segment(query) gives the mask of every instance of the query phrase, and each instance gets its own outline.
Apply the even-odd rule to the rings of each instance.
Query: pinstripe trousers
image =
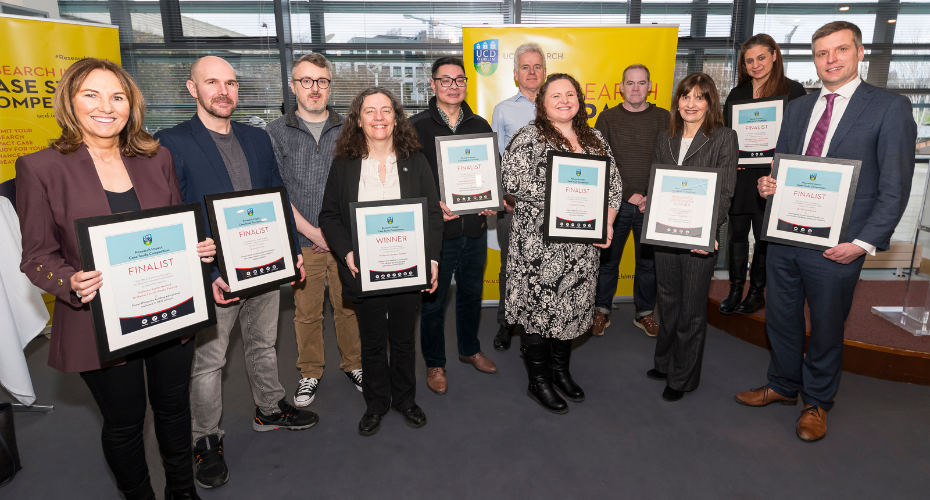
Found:
[[[659,328],[654,359],[655,370],[668,374],[667,387],[681,391],[694,391],[699,385],[706,334],[708,293],[718,254],[701,255],[692,253],[688,250],[655,246],[655,255],[657,294],[657,308]]]

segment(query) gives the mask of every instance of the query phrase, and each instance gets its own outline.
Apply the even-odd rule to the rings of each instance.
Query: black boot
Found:
[[[728,246],[728,262],[730,281],[730,290],[728,296],[721,301],[719,308],[719,313],[727,315],[732,314],[741,301],[745,282],[749,253],[748,255],[749,243],[730,243]]]
[[[761,243],[757,243],[757,251],[754,252],[752,265],[750,271],[750,287],[746,297],[735,309],[735,313],[743,315],[752,315],[757,311],[764,308],[765,304],[764,292],[766,284],[766,254],[764,250],[760,251],[758,247]]]
[[[147,475],[142,483],[136,487],[130,490],[121,490],[126,500],[155,500],[156,496],[152,487],[150,477]]]
[[[556,392],[551,382],[550,367],[550,344],[543,339],[537,339],[536,343],[529,344],[521,340],[521,349],[529,380],[527,395],[548,411],[558,414],[568,413],[568,405]]]
[[[572,340],[561,340],[551,339],[550,342],[552,359],[551,366],[551,373],[553,386],[564,398],[574,402],[581,402],[585,400],[584,392],[573,380],[569,371],[572,346]]]
[[[165,495],[165,500],[201,500],[196,491],[196,487],[193,485],[185,489],[169,491],[166,486]]]

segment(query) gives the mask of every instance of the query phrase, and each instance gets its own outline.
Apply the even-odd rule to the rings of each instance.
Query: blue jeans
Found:
[[[641,245],[640,240],[643,227],[644,214],[640,212],[638,206],[623,201],[614,223],[614,233],[612,245],[607,249],[601,251],[601,260],[599,269],[595,303],[596,310],[610,315],[613,298],[617,290],[619,266],[629,233],[633,231],[635,254],[636,258],[633,295],[637,318],[653,313],[656,301],[656,275],[653,249],[651,245]]]
[[[471,356],[481,351],[480,344],[477,337],[479,323],[484,270],[487,254],[487,232],[476,238],[464,236],[444,241],[440,265],[437,291],[432,294],[424,294],[421,313],[421,348],[427,368],[446,366],[444,334],[446,299],[454,272],[456,281],[456,327],[459,356]]]

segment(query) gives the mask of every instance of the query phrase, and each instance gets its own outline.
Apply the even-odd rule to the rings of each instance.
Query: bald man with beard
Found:
[[[222,454],[224,432],[218,427],[222,412],[222,373],[231,330],[239,319],[247,371],[256,408],[252,424],[255,431],[269,431],[281,428],[298,430],[310,428],[319,420],[315,413],[294,408],[285,400],[285,391],[279,381],[275,347],[279,310],[279,292],[278,288],[227,301],[221,292],[230,290],[215,263],[212,269],[212,287],[216,310],[217,324],[197,334],[191,381],[191,411],[197,484],[204,488],[214,488],[227,483],[229,472]],[[184,203],[203,202],[204,196],[284,185],[268,135],[263,130],[231,121],[231,117],[237,106],[239,82],[231,65],[221,58],[210,56],[197,60],[192,66],[187,88],[197,104],[197,113],[189,120],[154,135],[172,154]],[[297,266],[303,278],[302,256],[298,256]],[[204,210],[204,226],[210,235],[210,225]]]

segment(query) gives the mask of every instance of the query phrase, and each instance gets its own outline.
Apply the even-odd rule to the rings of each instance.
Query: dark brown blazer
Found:
[[[97,353],[89,305],[81,303],[70,287],[70,279],[81,267],[74,223],[74,219],[111,214],[107,198],[87,147],[82,145],[74,154],[66,155],[50,148],[18,158],[15,165],[16,171],[17,210],[22,231],[23,254],[20,268],[35,285],[56,297],[48,365],[65,372],[81,372],[124,363],[122,359],[101,365]],[[181,197],[173,161],[167,149],[162,148],[154,158],[123,156],[123,160],[142,209],[181,204]]]

